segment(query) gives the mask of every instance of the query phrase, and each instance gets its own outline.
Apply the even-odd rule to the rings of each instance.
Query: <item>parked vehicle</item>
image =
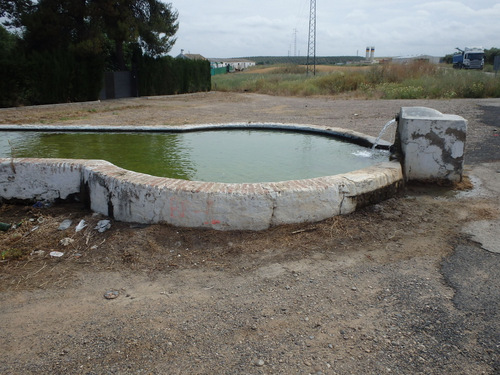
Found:
[[[465,49],[455,48],[459,51],[454,54],[453,59],[453,67],[456,69],[483,69],[484,65],[484,49],[480,47],[465,47]]]

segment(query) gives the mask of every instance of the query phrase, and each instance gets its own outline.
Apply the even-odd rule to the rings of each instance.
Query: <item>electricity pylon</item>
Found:
[[[309,74],[311,61],[312,58],[313,70],[313,76],[316,72],[316,0],[310,0],[310,9],[309,28],[308,47],[307,64],[306,62],[307,68],[307,75]]]

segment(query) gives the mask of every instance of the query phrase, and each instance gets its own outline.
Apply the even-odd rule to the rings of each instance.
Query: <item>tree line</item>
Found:
[[[167,60],[171,58],[165,56],[172,48],[178,28],[178,14],[170,4],[157,0],[0,0],[0,102],[0,106],[92,100],[97,99],[105,71],[115,71],[132,70],[151,65],[150,59]],[[185,69],[179,66],[176,70],[169,69],[170,74],[182,73]],[[163,62],[165,66],[177,66],[181,63]],[[198,70],[203,71],[207,70],[200,61]],[[148,88],[141,85],[145,95],[149,95]],[[192,90],[197,89],[192,81],[188,86]],[[202,85],[206,88],[206,78]]]
[[[304,65],[308,63],[308,56],[254,56],[252,57],[247,57],[245,58],[253,61],[258,65],[289,64]],[[356,56],[317,56],[315,60],[317,65],[330,65],[352,63],[359,63],[364,61],[366,59],[364,57]],[[313,64],[313,59],[309,57],[309,64]]]

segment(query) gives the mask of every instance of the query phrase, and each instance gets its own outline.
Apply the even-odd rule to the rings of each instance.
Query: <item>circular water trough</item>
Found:
[[[344,174],[292,181],[257,183],[227,183],[190,181],[152,176],[122,169],[108,162],[99,160],[51,159],[0,159],[0,195],[2,199],[54,200],[78,197],[86,201],[92,210],[125,222],[154,223],[165,223],[185,227],[202,227],[223,230],[262,230],[276,225],[319,221],[336,215],[349,213],[361,206],[379,201],[391,196],[402,186],[403,177],[400,162],[386,162]],[[131,131],[170,132],[222,129],[270,129],[318,133],[341,138],[370,148],[376,138],[348,130],[310,125],[241,123],[243,124],[195,125],[178,127],[82,126],[2,126],[0,130],[73,131]],[[380,148],[388,148],[388,143],[382,142]]]

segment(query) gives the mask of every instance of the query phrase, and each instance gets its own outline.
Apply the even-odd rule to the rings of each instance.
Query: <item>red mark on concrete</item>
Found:
[[[186,202],[182,201],[178,201],[173,197],[171,198],[170,199],[170,217],[175,217],[184,218],[185,216],[186,207]]]
[[[211,221],[206,221],[202,224],[207,225],[211,224],[214,225],[219,224],[222,222],[218,220],[213,220],[210,222]]]

